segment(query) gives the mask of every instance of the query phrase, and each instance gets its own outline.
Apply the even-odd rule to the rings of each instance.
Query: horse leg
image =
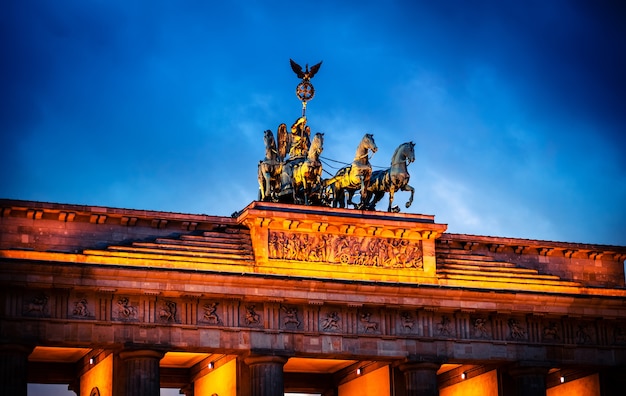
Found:
[[[345,206],[345,191],[343,188],[339,187],[335,187],[334,192],[334,207],[337,208],[344,208]]]
[[[302,189],[304,197],[304,204],[307,205],[308,205],[308,199],[307,180],[307,176],[305,175],[303,175],[303,184]]]
[[[408,200],[405,205],[408,209],[411,205],[413,201],[414,195],[414,188],[407,184],[407,185],[404,186],[403,191],[410,191],[410,196],[409,200]]]
[[[385,192],[383,191],[376,191],[374,194],[367,198],[369,202],[371,196],[371,203],[368,203],[367,207],[369,211],[370,210],[375,210],[375,208],[377,204],[384,196]]]
[[[359,176],[361,184],[361,188],[360,192],[361,194],[361,198],[360,202],[359,209],[364,209],[368,196],[367,191],[367,187],[365,183],[365,175],[361,174]]]
[[[265,185],[264,200],[266,200],[271,194],[271,175],[270,171],[267,171],[264,173]]]
[[[261,201],[263,201],[265,196],[265,181],[264,174],[262,170],[262,162],[259,162],[258,169],[258,175],[257,177],[259,185],[259,198],[257,198]]]
[[[392,205],[394,197],[395,191],[395,186],[393,185],[391,185],[389,191],[389,199],[388,212],[392,212]]]

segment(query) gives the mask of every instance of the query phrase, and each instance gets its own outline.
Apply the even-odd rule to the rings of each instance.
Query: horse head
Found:
[[[373,134],[367,133],[364,137],[362,141],[362,146],[363,144],[364,148],[368,149],[375,153],[376,151],[377,153],[377,148],[376,144],[374,140]]]
[[[402,149],[403,147],[402,152],[405,157],[405,159],[409,164],[415,161],[415,155],[414,151],[415,143],[413,142],[408,142],[401,145]]]
[[[314,136],[313,140],[309,149],[309,158],[312,158],[317,159],[322,152],[323,150],[323,140],[324,134],[319,132],[314,135]]]
[[[266,147],[270,147],[271,145],[275,145],[275,141],[274,136],[271,130],[265,130],[264,133],[264,138],[263,136],[264,142]]]

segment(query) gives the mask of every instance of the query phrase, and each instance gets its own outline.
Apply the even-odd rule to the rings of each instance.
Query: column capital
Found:
[[[158,360],[162,359],[165,353],[164,351],[155,350],[149,349],[129,349],[127,350],[123,350],[119,352],[119,357],[123,360],[135,358],[153,358]]]
[[[508,369],[509,374],[514,377],[527,376],[547,376],[550,369],[550,367],[545,366],[545,363],[537,362],[539,363],[533,364],[525,363],[516,365]]]
[[[403,372],[418,370],[423,370],[427,371],[429,370],[437,372],[443,363],[429,362],[413,362],[409,361],[401,363],[398,367],[402,373]]]
[[[244,361],[248,366],[259,364],[273,363],[283,365],[287,362],[289,358],[285,356],[271,355],[252,355],[245,358]]]
[[[34,346],[30,345],[11,343],[0,343],[0,353],[14,353],[30,355],[34,349]]]
[[[403,361],[398,364],[398,368],[403,372],[413,370],[433,370],[438,371],[441,365],[447,361],[446,357],[430,355],[409,355]]]

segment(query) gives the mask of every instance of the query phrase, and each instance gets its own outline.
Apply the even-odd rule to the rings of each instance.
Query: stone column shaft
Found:
[[[0,345],[0,396],[10,395],[13,396],[27,396],[28,369],[28,355],[32,352],[32,348],[20,345]]]
[[[124,361],[125,377],[124,391],[126,396],[160,396],[160,376],[159,363],[164,354],[163,352],[151,350],[133,350],[120,352],[120,358]]]
[[[251,396],[284,396],[284,382],[283,365],[287,362],[288,358],[280,356],[255,356],[246,358],[245,363],[250,367]]]
[[[548,373],[548,369],[543,367],[534,367],[531,366],[527,367],[516,367],[509,370],[510,375],[513,377],[515,384],[516,395],[523,396],[546,396],[546,377]]]
[[[408,362],[399,366],[400,370],[404,373],[406,388],[406,396],[438,396],[439,394],[437,378],[437,372],[441,366],[439,363],[429,362]]]

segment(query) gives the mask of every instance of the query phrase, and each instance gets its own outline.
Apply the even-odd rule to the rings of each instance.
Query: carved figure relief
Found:
[[[510,332],[510,337],[514,340],[521,340],[526,338],[526,331],[525,331],[517,320],[513,318],[508,319],[508,324]]]
[[[340,330],[340,326],[339,323],[340,319],[339,314],[335,311],[330,312],[326,313],[326,317],[322,321],[322,329],[325,331],[333,331]]]
[[[122,297],[117,301],[118,309],[118,318],[122,320],[132,320],[136,319],[137,315],[137,308],[131,305],[128,297]]]
[[[46,316],[48,312],[47,310],[47,306],[49,298],[46,294],[42,293],[32,298],[26,305],[23,310],[24,314],[36,316]]]
[[[168,322],[176,322],[177,306],[175,302],[171,301],[165,301],[159,309],[158,312],[158,317],[161,321]]]
[[[440,336],[451,336],[451,322],[450,318],[446,315],[442,315],[441,320],[437,325],[437,329],[439,337]]]
[[[75,316],[84,317],[88,317],[90,314],[88,309],[88,305],[87,300],[84,298],[74,303],[75,307],[72,313]]]
[[[407,332],[411,332],[415,323],[415,320],[410,312],[404,311],[400,313],[401,323],[402,328]]]
[[[472,319],[473,326],[474,332],[474,336],[477,338],[491,338],[491,336],[489,332],[487,327],[488,323],[486,319],[482,318],[478,317],[480,318],[476,318]]]
[[[320,237],[314,235],[282,232],[270,232],[268,243],[269,259],[275,259],[332,263],[339,264],[382,267],[383,268],[404,268],[423,269],[423,257],[421,241],[413,242],[404,239],[359,237],[339,235],[324,235]]]
[[[371,313],[368,312],[364,312],[360,314],[360,318],[359,319],[366,333],[371,330],[373,332],[377,332],[378,330],[378,322],[375,322],[371,321]]]
[[[297,313],[297,308],[293,307],[291,307],[281,306],[281,308],[284,313],[283,322],[283,326],[287,327],[288,325],[293,326],[295,326],[295,328],[299,328],[301,324],[301,323],[298,318]]]
[[[216,311],[217,311],[218,302],[213,302],[211,303],[205,303],[203,306],[204,311],[203,320],[209,323],[214,324],[220,324],[221,322],[220,318]]]
[[[244,320],[246,325],[250,326],[252,325],[256,325],[260,323],[260,315],[256,313],[255,309],[255,305],[249,305],[245,307],[245,315]]]
[[[624,327],[620,326],[616,326],[614,330],[614,340],[616,344],[626,344],[626,330]]]
[[[554,322],[549,322],[548,325],[543,328],[543,340],[546,341],[551,341],[560,340],[559,331],[557,324]]]
[[[591,342],[591,337],[587,324],[581,323],[579,324],[578,324],[575,336],[575,340],[577,344],[587,344]]]

